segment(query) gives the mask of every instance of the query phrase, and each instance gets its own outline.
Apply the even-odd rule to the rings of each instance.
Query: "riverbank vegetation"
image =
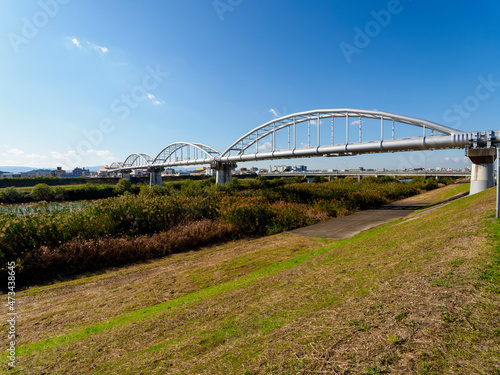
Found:
[[[495,189],[490,190],[415,213],[407,217],[363,232],[349,239],[337,241],[282,234],[255,239],[242,239],[89,275],[50,285],[32,287],[16,292],[16,301],[22,308],[22,319],[18,319],[17,373],[28,374],[56,373],[81,374],[82,370],[90,374],[416,374],[498,374],[500,369],[500,299],[499,254],[500,228],[495,216]],[[453,185],[409,198],[416,201],[437,202],[467,191],[468,185]],[[0,329],[9,330],[6,319]],[[6,351],[1,360],[7,366]]]
[[[56,207],[48,203],[40,203],[3,212],[0,218],[0,244],[2,265],[13,260],[17,262],[20,282],[27,284],[36,283],[55,276],[61,277],[141,260],[150,259],[211,243],[244,237],[274,234],[374,207],[437,187],[437,181],[418,179],[408,185],[389,178],[368,178],[358,182],[352,179],[336,180],[330,182],[309,184],[284,179],[272,180],[260,179],[241,181],[234,179],[233,183],[222,186],[215,185],[212,180],[169,183],[162,187],[133,186],[127,181],[123,180],[111,190],[106,186],[97,187],[84,185],[85,194],[95,191],[121,195],[113,198],[104,199],[79,207],[61,205]],[[29,192],[34,196],[47,197],[56,190],[47,186],[39,185]]]

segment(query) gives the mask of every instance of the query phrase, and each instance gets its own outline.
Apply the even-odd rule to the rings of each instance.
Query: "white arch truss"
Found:
[[[152,162],[153,166],[158,166],[177,165],[177,163],[187,162],[191,161],[196,162],[200,160],[204,162],[211,161],[220,156],[220,152],[209,146],[199,143],[181,142],[177,142],[169,145],[159,152]]]
[[[457,135],[464,132],[429,121],[380,111],[370,110],[348,109],[322,109],[297,113],[278,118],[255,128],[251,131],[241,137],[230,146],[222,153],[221,157],[225,157],[230,155],[235,152],[237,155],[241,155],[251,148],[255,146],[255,153],[259,153],[259,142],[270,137],[272,150],[276,152],[276,133],[282,131],[288,131],[288,150],[296,149],[302,147],[297,147],[297,130],[298,126],[308,126],[308,145],[310,148],[311,138],[317,136],[317,146],[335,144],[334,135],[335,120],[341,118],[345,118],[345,137],[342,144],[357,143],[362,143],[361,137],[362,131],[362,119],[375,119],[380,120],[381,136],[379,140],[384,140],[384,124],[390,121],[392,128],[392,139],[395,139],[395,124],[404,124],[422,128],[424,137],[428,129],[433,136],[435,132],[444,135]],[[355,142],[349,141],[349,129],[352,125],[348,122],[355,119],[359,124],[359,142]],[[328,140],[320,139],[321,130],[321,126],[331,127],[331,142]],[[313,125],[313,133],[315,129],[317,134],[311,134],[311,125]],[[324,123],[326,119],[331,119],[331,123]]]
[[[142,153],[131,153],[125,160],[122,164],[121,167],[122,169],[131,168],[147,168],[151,166],[153,159],[150,155]]]
[[[114,165],[117,170],[211,164],[218,168],[226,168],[237,162],[320,156],[344,156],[361,154],[406,151],[487,147],[500,142],[500,131],[465,132],[422,119],[374,110],[344,109],[322,109],[296,113],[281,117],[254,128],[234,142],[222,153],[213,148],[200,143],[178,142],[170,144],[161,150],[155,158],[145,154],[131,154],[123,163]],[[411,129],[418,134],[407,135]]]

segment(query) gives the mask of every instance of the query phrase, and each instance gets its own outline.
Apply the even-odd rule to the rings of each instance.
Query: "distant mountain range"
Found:
[[[29,172],[37,170],[54,170],[57,168],[38,168],[19,166],[0,166],[0,173],[18,173]],[[88,169],[92,172],[96,172],[99,169],[104,167],[102,166],[95,166],[93,167],[84,167],[84,168]],[[176,168],[176,170],[189,171],[193,171],[197,169],[193,167],[189,167],[187,168],[181,168],[183,169]],[[71,169],[66,169],[67,172],[71,172],[73,170]]]
[[[35,168],[31,167],[15,166],[0,166],[0,172],[17,173],[28,172],[36,170],[54,170],[57,168]],[[92,172],[96,172],[99,169],[103,167],[101,166],[95,166],[93,167],[84,167]],[[72,169],[67,169],[67,171],[72,171]]]

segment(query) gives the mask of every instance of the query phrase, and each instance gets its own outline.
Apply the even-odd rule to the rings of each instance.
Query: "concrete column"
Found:
[[[160,167],[154,167],[147,170],[150,172],[150,188],[151,188],[156,185],[161,186],[162,186],[162,178],[161,173],[163,172],[164,168]]]
[[[215,162],[211,164],[211,169],[214,169],[216,172],[216,184],[221,185],[223,185],[232,181],[232,171],[237,167],[236,163],[227,163]]]
[[[121,174],[121,178],[123,179],[130,180],[131,178],[131,170],[123,170]]]
[[[313,183],[313,181],[314,177],[307,176],[306,178],[308,183]]]
[[[479,149],[468,149],[467,155],[472,162],[470,193],[470,195],[481,192],[494,186],[495,185],[494,176],[494,161],[496,157],[496,148],[481,148]]]

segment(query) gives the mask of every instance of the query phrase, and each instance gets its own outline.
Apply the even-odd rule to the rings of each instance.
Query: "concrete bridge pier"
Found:
[[[494,174],[494,163],[496,156],[496,148],[479,148],[477,149],[468,149],[467,155],[472,162],[471,178],[470,191],[470,195],[481,192],[494,186],[495,185]]]
[[[216,184],[221,185],[223,185],[232,181],[232,170],[233,170],[237,167],[236,163],[226,162],[215,162],[211,164],[211,169],[214,169],[216,172]]]
[[[156,185],[161,186],[162,186],[162,181],[161,172],[165,171],[164,170],[164,168],[160,167],[154,167],[147,170],[150,172],[150,188],[151,188]]]
[[[121,178],[124,179],[129,180],[130,182],[131,176],[131,170],[123,170],[121,174]]]

